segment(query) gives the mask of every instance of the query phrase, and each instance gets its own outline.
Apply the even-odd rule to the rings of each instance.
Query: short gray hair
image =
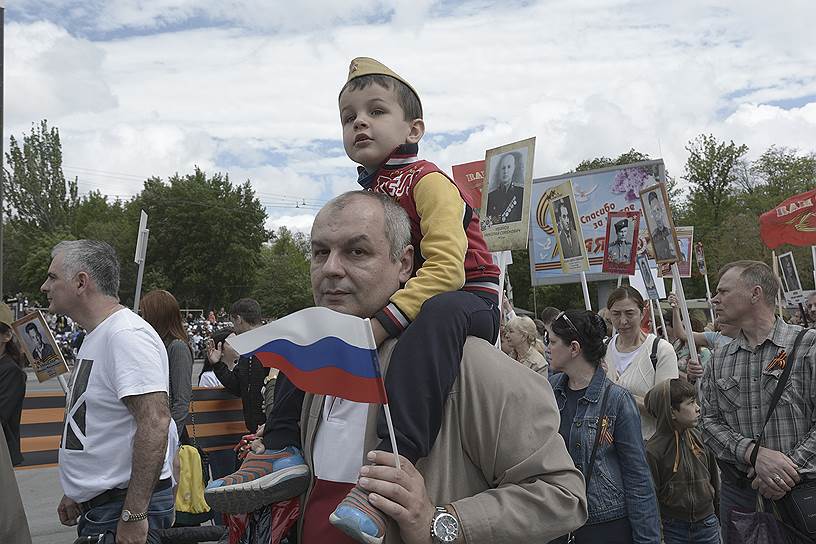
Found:
[[[383,206],[385,235],[389,244],[391,261],[395,262],[400,259],[406,246],[411,245],[411,230],[410,221],[406,211],[390,197],[386,195],[365,190],[358,190],[344,193],[330,200],[323,208],[342,209],[357,198],[366,198],[378,202]]]
[[[720,269],[719,273],[720,277],[726,273],[729,269],[736,269],[740,270],[739,279],[749,290],[758,285],[762,290],[765,303],[770,306],[774,305],[780,289],[780,284],[779,279],[775,276],[771,267],[761,261],[747,260],[741,260],[726,264]]]
[[[80,240],[63,241],[54,246],[51,253],[52,259],[61,253],[63,257],[63,272],[67,278],[73,278],[80,272],[86,272],[94,282],[99,292],[105,295],[118,299],[118,295],[120,279],[120,265],[114,248],[104,241],[82,239]]]

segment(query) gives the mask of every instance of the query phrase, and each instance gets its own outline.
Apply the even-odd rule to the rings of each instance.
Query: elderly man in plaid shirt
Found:
[[[802,327],[787,324],[773,314],[779,284],[770,267],[758,261],[737,261],[723,267],[713,302],[719,321],[741,329],[741,333],[731,342],[715,352],[713,363],[706,368],[702,383],[702,430],[705,443],[716,454],[722,473],[720,512],[723,537],[727,543],[727,522],[732,510],[755,511],[758,491],[766,499],[780,499],[804,476],[816,477],[816,404],[816,331],[808,331],[797,350],[788,383],[768,424],[761,445],[757,444],[773,393],[784,368],[786,357]],[[755,466],[749,466],[753,448],[759,448]]]

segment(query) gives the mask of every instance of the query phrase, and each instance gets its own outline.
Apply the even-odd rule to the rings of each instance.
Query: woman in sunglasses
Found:
[[[552,370],[558,372],[550,380],[561,416],[559,430],[576,465],[584,474],[587,483],[588,519],[586,524],[574,532],[557,539],[554,543],[654,544],[660,542],[658,507],[641,436],[638,410],[632,395],[625,389],[611,382],[600,364],[606,352],[604,338],[606,326],[602,318],[589,311],[562,311],[546,330],[545,343],[550,353]]]
[[[643,400],[646,394],[657,384],[665,380],[679,377],[677,356],[673,347],[670,343],[652,334],[645,334],[640,327],[644,316],[645,303],[640,293],[631,286],[624,286],[611,291],[607,303],[612,322],[617,332],[609,342],[605,362],[610,379],[628,390],[633,396],[640,411],[643,440],[648,440],[656,431],[656,420],[646,410]]]

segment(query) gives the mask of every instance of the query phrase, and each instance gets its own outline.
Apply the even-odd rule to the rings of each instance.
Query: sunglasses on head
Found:
[[[567,324],[576,334],[580,336],[578,329],[575,326],[566,314],[565,311],[561,311],[552,322],[554,323],[560,319],[563,318]],[[545,346],[548,346],[550,343],[549,333],[545,329],[542,340]]]

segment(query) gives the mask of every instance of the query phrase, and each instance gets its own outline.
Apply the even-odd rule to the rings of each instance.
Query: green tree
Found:
[[[10,137],[9,150],[6,154],[5,185],[4,191],[6,216],[19,221],[28,227],[48,232],[52,232],[70,225],[78,201],[76,180],[66,181],[62,168],[62,153],[59,132],[56,127],[49,128],[45,119],[38,125],[33,125],[29,134],[23,136],[22,147],[14,136]]]
[[[799,154],[797,150],[772,146],[747,168],[748,172],[741,179],[739,201],[740,205],[758,216],[791,196],[808,190],[816,186],[816,153]]]
[[[253,296],[260,304],[265,315],[274,318],[282,317],[291,313],[314,305],[310,280],[309,239],[303,233],[292,233],[283,226],[273,235],[271,243],[261,248],[261,263],[257,273]]]
[[[649,155],[638,151],[633,148],[628,151],[620,155],[614,159],[603,156],[585,160],[578,164],[574,171],[581,172],[629,164],[651,160]]]
[[[154,285],[168,290],[176,296],[182,307],[212,308],[230,303],[236,299],[250,294],[260,262],[261,245],[269,238],[264,226],[266,213],[248,181],[241,185],[233,186],[226,175],[218,173],[209,176],[197,167],[192,174],[172,176],[166,183],[156,177],[147,180],[140,195],[126,206],[134,218],[138,217],[139,210],[144,209],[149,216],[148,225],[150,234],[147,252],[145,273],[155,280],[166,280],[168,285]],[[135,229],[138,223],[137,218],[133,223]]]
[[[739,174],[738,165],[749,149],[744,145],[736,145],[732,140],[728,143],[718,141],[713,135],[701,134],[685,147],[689,154],[685,167],[683,178],[689,185],[689,194],[687,206],[690,212],[688,215],[693,225],[707,234],[709,230],[718,228],[727,216],[730,206],[734,204],[734,194]]]

